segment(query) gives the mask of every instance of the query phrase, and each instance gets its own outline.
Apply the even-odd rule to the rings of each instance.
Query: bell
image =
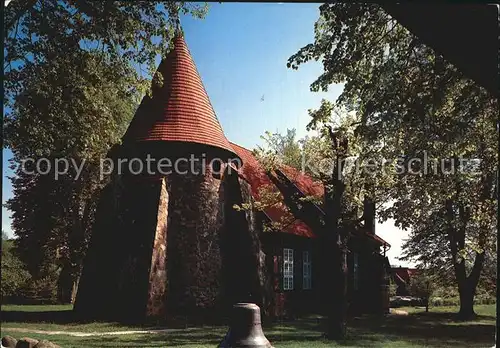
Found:
[[[273,348],[270,343],[264,335],[261,325],[261,320],[260,309],[256,304],[250,303],[238,303],[233,305],[230,328],[223,341],[220,343],[219,348]]]

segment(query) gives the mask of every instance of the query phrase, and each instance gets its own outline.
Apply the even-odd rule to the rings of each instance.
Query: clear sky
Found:
[[[318,62],[307,63],[298,70],[286,69],[287,59],[305,45],[313,41],[313,28],[319,14],[319,4],[239,3],[211,3],[209,13],[203,21],[185,17],[181,18],[186,41],[226,136],[229,140],[248,148],[252,148],[261,143],[260,137],[266,130],[284,132],[288,129],[295,128],[299,139],[306,134],[305,126],[309,121],[307,110],[318,107],[322,98],[334,100],[342,90],[342,85],[332,85],[328,93],[314,93],[309,91],[309,85],[322,73],[322,65]],[[406,232],[397,229],[391,220],[383,224],[377,224],[377,233],[392,245],[388,255],[392,264],[405,265],[395,259],[400,253],[401,240],[407,236]],[[12,196],[12,188],[6,176],[11,175],[7,161],[11,156],[10,150],[3,150],[3,173],[2,202]],[[2,229],[12,236],[8,211],[2,207]]]

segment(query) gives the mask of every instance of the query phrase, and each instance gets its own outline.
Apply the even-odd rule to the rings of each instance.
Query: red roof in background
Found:
[[[408,283],[410,279],[410,277],[414,275],[418,270],[413,268],[399,267],[396,268],[396,267],[392,269],[398,277],[402,279],[405,283]]]
[[[124,137],[123,141],[172,141],[191,142],[210,145],[235,153],[225,136],[213,108],[182,34],[177,34],[174,40],[174,47],[161,62],[157,70],[163,74],[163,86],[158,89],[153,89],[153,98],[144,97]]]
[[[262,166],[255,157],[251,151],[238,145],[231,143],[232,147],[243,162],[243,166],[239,169],[240,174],[251,186],[252,195],[257,199],[259,198],[259,190],[268,186],[275,192],[279,192],[279,190],[270,179]],[[319,188],[319,184],[315,183],[311,178],[290,167],[285,167],[286,175],[293,172],[294,176],[288,177],[302,190],[307,194],[316,195],[322,195],[322,192]],[[292,224],[285,228],[285,232],[300,236],[311,238],[315,238],[316,236],[310,227],[297,218]],[[265,209],[265,212],[272,221],[279,221],[284,214],[284,211],[276,207]]]

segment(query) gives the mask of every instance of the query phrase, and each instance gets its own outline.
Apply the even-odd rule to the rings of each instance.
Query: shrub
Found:
[[[18,295],[23,287],[28,283],[31,278],[30,274],[23,263],[12,251],[12,241],[6,240],[2,240],[1,279],[1,291],[2,303],[4,299]]]
[[[426,311],[428,311],[428,307],[430,298],[433,293],[435,286],[435,282],[432,276],[426,274],[425,270],[419,270],[419,272],[414,275],[410,278],[410,292],[412,296],[420,298],[426,306]]]
[[[39,279],[33,280],[27,284],[21,291],[22,296],[25,300],[47,304],[53,304],[57,303],[57,277],[51,274],[45,277]]]

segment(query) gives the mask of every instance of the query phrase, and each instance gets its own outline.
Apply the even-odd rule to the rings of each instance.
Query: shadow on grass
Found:
[[[55,311],[35,311],[31,312],[23,311],[1,311],[2,322],[23,322],[30,323],[45,322],[49,322],[59,324],[69,324],[75,322],[75,318],[72,310],[70,308],[69,310]]]
[[[416,313],[405,316],[390,316],[377,320],[373,318],[361,319],[352,323],[351,327],[360,331],[364,331],[382,334],[386,336],[391,336],[404,338],[410,341],[441,342],[445,342],[449,345],[455,342],[474,342],[474,345],[491,345],[494,343],[495,331],[495,322],[496,318],[492,316],[479,315],[475,317],[474,321],[461,321],[457,319],[457,315],[453,313],[433,313]]]
[[[353,320],[349,325],[349,334],[345,340],[328,344],[322,337],[321,322],[316,319],[306,319],[268,324],[264,326],[264,331],[267,338],[277,346],[307,346],[317,344],[323,346],[376,347],[385,347],[392,342],[396,347],[398,342],[407,342],[428,347],[479,347],[490,346],[494,343],[495,327],[495,316],[477,316],[474,321],[462,322],[456,320],[456,315],[452,313],[430,313],[414,313],[406,316],[368,317]],[[227,330],[226,326],[185,327],[182,323],[177,322],[167,326],[172,332],[144,335],[105,336],[81,338],[54,337],[54,342],[59,343],[64,347],[173,347],[190,346],[195,347],[216,346],[223,338]],[[76,320],[72,311],[26,312],[6,311],[2,313],[2,322],[48,322],[71,326],[86,323]],[[71,339],[73,343],[64,344]],[[150,329],[155,327],[142,325]],[[120,323],[115,327],[119,329]]]

